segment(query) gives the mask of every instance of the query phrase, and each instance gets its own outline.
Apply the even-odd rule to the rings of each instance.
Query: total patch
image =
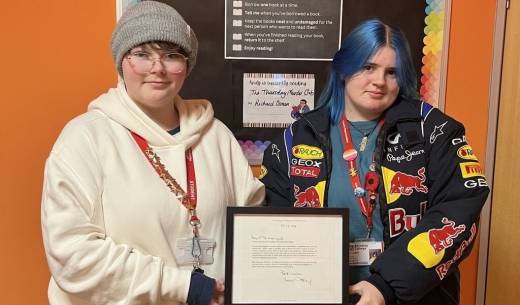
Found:
[[[308,178],[316,178],[319,176],[320,172],[320,168],[315,167],[301,166],[291,166],[291,171],[290,175],[292,176],[296,176]]]

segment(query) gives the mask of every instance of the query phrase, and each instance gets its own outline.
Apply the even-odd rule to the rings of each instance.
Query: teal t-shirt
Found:
[[[367,226],[366,219],[362,214],[352,188],[351,179],[348,173],[346,161],[342,158],[344,149],[341,134],[340,125],[331,125],[330,133],[332,145],[332,171],[329,183],[328,199],[327,202],[329,207],[348,208],[350,213],[349,222],[349,233],[350,241],[361,239],[367,238]],[[372,162],[378,131],[379,133],[378,121],[362,121],[358,122],[349,122],[349,127],[354,147],[358,152],[357,163],[358,173],[363,186],[365,174],[369,171],[369,167]],[[381,222],[379,201],[377,201],[373,213],[373,228],[370,237],[377,241],[383,241],[383,227]],[[366,278],[370,275],[368,266],[356,266],[350,268],[350,283],[354,284]],[[368,140],[365,150],[361,153],[359,146],[365,134],[368,134]]]

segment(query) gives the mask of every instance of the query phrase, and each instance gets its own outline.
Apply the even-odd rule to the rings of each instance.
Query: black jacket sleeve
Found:
[[[261,178],[261,182],[266,186],[266,204],[269,206],[292,206],[292,197],[290,189],[290,183],[288,173],[289,168],[288,163],[286,147],[283,135],[283,133],[276,137],[271,144],[264,152],[263,161],[263,165],[265,168],[265,175]]]
[[[403,234],[386,249],[371,266],[372,276],[367,280],[376,286],[383,293],[388,304],[392,304],[394,296],[398,304],[418,301],[430,291],[438,286],[442,280],[455,271],[459,263],[469,254],[476,235],[480,212],[488,196],[489,190],[480,165],[466,141],[464,126],[435,109],[424,125],[424,137],[427,155],[428,201],[428,209],[415,228]]]

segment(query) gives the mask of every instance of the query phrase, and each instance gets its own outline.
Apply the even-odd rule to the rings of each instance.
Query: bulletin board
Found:
[[[451,0],[362,0],[219,0],[205,1],[183,0],[161,0],[177,9],[194,30],[199,40],[199,51],[196,66],[186,81],[180,94],[184,99],[201,98],[210,100],[214,107],[216,117],[222,121],[234,132],[251,164],[260,163],[263,151],[273,137],[281,133],[281,129],[297,117],[297,112],[305,111],[305,105],[310,109],[314,108],[325,82],[332,57],[339,46],[342,38],[361,21],[371,18],[378,18],[384,22],[401,29],[409,40],[413,60],[418,76],[418,87],[421,98],[442,110],[444,103],[445,81]],[[125,6],[138,0],[117,0],[117,13],[119,17]]]

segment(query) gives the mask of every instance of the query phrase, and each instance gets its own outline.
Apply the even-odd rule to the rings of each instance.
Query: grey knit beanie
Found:
[[[198,46],[198,42],[195,34],[191,27],[187,24],[181,15],[172,7],[166,4],[154,1],[144,1],[128,7],[123,14],[117,24],[112,35],[112,55],[117,68],[118,72],[122,77],[122,63],[123,57],[128,51],[137,46],[144,43],[154,41],[162,41],[174,43],[180,46],[188,55],[188,75],[195,65]]]

